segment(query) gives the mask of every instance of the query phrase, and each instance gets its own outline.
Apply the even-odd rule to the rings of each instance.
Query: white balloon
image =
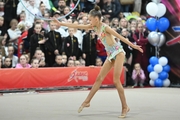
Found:
[[[158,7],[156,3],[152,2],[151,2],[147,4],[146,9],[147,13],[152,16],[156,16],[158,12]]]
[[[159,77],[158,72],[157,74],[154,70],[153,72],[150,72],[149,76],[151,80],[155,80]]]
[[[156,3],[160,3],[162,1],[160,0],[151,0]]]
[[[170,82],[171,83],[169,79],[167,79],[163,81],[163,86],[166,87],[170,86]]]
[[[164,4],[160,3],[158,5],[157,3],[158,9],[158,11],[156,16],[158,17],[162,17],[166,12],[166,6]]]
[[[159,61],[159,64],[163,66],[167,65],[168,61],[169,60],[165,57],[160,57],[158,61]]]
[[[158,73],[162,72],[163,68],[162,65],[158,64],[154,66],[154,71]]]
[[[150,80],[149,83],[151,86],[154,86],[154,80]]]

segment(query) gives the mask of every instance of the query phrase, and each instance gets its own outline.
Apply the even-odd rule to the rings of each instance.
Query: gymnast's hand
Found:
[[[56,18],[55,17],[51,17],[51,20],[59,26],[61,26],[61,22]]]
[[[133,48],[139,50],[142,54],[143,52],[143,51],[141,47],[142,46],[137,45],[133,45]]]

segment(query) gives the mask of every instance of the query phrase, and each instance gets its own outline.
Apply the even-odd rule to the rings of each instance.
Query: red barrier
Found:
[[[26,69],[0,69],[0,90],[10,89],[29,88],[43,88],[54,87],[73,86],[92,86],[100,70],[100,67],[82,67],[76,68],[64,67],[62,68],[44,68],[32,69],[34,68]],[[103,85],[112,85],[113,83],[113,69],[110,70],[110,71],[103,82]],[[125,74],[124,69],[123,69],[120,80],[123,85],[125,82]]]

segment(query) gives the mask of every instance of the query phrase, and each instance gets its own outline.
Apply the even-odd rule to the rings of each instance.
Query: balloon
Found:
[[[156,3],[152,2],[151,2],[147,4],[146,9],[147,13],[152,16],[156,16],[158,12],[158,7]]]
[[[158,73],[157,73],[153,71],[153,72],[150,73],[149,76],[151,80],[154,80],[158,78],[159,77]]]
[[[167,65],[168,61],[169,60],[165,57],[160,57],[158,61],[160,65],[164,66]]]
[[[163,81],[161,79],[157,79],[154,81],[154,85],[157,87],[162,87],[163,85]]]
[[[162,72],[163,68],[160,64],[158,64],[154,66],[154,71],[158,73]]]
[[[148,65],[147,69],[149,73],[150,72],[154,71],[153,65],[149,64],[151,65]]]
[[[160,3],[158,5],[157,3],[158,9],[158,11],[156,16],[158,17],[162,17],[166,12],[166,6],[164,4]]]
[[[166,39],[165,35],[163,33],[159,32],[158,31],[159,38],[159,42],[157,46],[160,47],[165,43]]]
[[[170,70],[170,66],[169,65],[165,65],[164,67],[163,65],[163,71],[167,72],[167,74]]]
[[[159,72],[159,79],[164,80],[168,78],[168,73],[164,71],[163,70],[160,74]]]
[[[158,64],[158,58],[154,56],[152,56],[149,60],[150,64],[154,66],[154,65]]]
[[[154,81],[152,80],[150,80],[149,83],[151,86],[154,86]]]
[[[160,39],[158,33],[154,31],[152,32],[150,32],[148,36],[148,40],[151,45],[156,46],[158,45]]]
[[[162,1],[160,0],[152,0],[152,2],[159,3]]]
[[[157,26],[160,32],[162,32],[166,31],[169,27],[170,23],[168,19],[164,17],[160,18],[157,22]]]
[[[148,18],[146,22],[146,27],[151,31],[155,31],[157,28],[157,20],[154,18]]]
[[[163,86],[166,87],[170,86],[170,82],[171,83],[169,79],[167,79],[163,81]]]

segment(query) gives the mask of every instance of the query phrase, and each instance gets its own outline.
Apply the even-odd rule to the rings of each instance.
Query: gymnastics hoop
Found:
[[[36,18],[37,18],[47,21],[51,21],[51,19],[49,19],[35,15],[29,10],[27,8],[23,3],[22,0],[20,0],[21,3],[26,10],[32,15]],[[75,10],[78,5],[80,1],[81,0],[78,0],[76,3],[76,4],[72,10],[68,13],[65,15],[58,18],[59,21],[61,19],[64,18],[69,15]]]

